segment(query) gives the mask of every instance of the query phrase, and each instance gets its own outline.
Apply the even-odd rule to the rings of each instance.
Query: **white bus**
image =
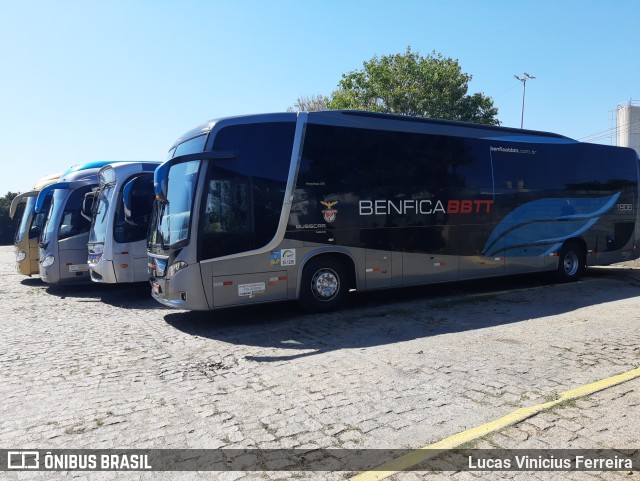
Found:
[[[341,306],[349,289],[361,291],[541,271],[556,271],[561,280],[577,280],[585,266],[609,264],[638,257],[638,156],[632,149],[582,143],[557,134],[501,127],[355,111],[335,111],[244,116],[211,121],[183,135],[169,151],[169,159],[155,171],[156,202],[147,245],[153,297],[169,307],[202,310],[297,298],[307,309],[328,310]]]
[[[35,206],[35,213],[45,212],[46,199],[50,198],[50,205],[46,213],[46,220],[39,239],[39,274],[43,281],[53,284],[82,282],[89,281],[87,258],[87,244],[90,226],[90,221],[83,217],[81,210],[84,197],[98,182],[97,174],[101,167],[114,161],[98,161],[82,164],[71,168],[60,177],[59,181],[42,189],[38,195]]]
[[[99,185],[94,194],[91,210],[87,212],[88,203],[85,204],[85,214],[91,214],[91,225],[88,241],[88,265],[92,281],[108,283],[143,282],[148,280],[146,244],[147,233],[154,198],[153,183],[153,173],[159,162],[121,162],[103,167],[98,174]]]
[[[18,208],[21,203],[25,204],[16,232],[14,240],[14,249],[16,256],[16,268],[19,273],[28,276],[39,273],[38,263],[39,257],[38,239],[45,221],[45,213],[35,214],[34,210],[36,199],[40,191],[45,187],[56,182],[60,177],[62,173],[56,173],[42,178],[35,183],[32,190],[18,195],[13,199],[10,208],[10,218],[14,218]]]

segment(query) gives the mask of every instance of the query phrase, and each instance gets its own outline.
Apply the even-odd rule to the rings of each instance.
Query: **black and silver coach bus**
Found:
[[[605,265],[638,257],[638,156],[632,149],[581,143],[558,134],[473,124],[354,111],[254,115],[213,120],[187,133],[169,150],[169,159],[155,171],[156,202],[148,240],[148,253],[153,296],[164,304],[177,308],[206,310],[259,302],[295,299],[314,311],[338,308],[349,289],[359,291],[551,270],[564,281],[577,280],[585,266]]]

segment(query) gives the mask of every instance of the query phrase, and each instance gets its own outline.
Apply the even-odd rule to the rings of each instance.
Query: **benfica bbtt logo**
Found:
[[[337,204],[339,201],[330,202],[324,201],[319,202],[327,208],[321,211],[323,215],[324,219],[327,223],[333,223],[336,219],[337,214],[339,210],[333,209],[333,206]]]

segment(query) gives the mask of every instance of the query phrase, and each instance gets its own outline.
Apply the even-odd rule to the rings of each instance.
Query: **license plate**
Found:
[[[69,272],[88,272],[89,268],[88,269],[88,264],[78,264],[74,265],[70,265],[68,266]]]

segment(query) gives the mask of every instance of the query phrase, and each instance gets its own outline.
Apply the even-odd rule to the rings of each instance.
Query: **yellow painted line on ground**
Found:
[[[371,471],[364,472],[352,477],[349,481],[374,481],[381,480],[399,472],[417,465],[439,454],[436,450],[453,449],[463,444],[477,439],[525,420],[541,412],[568,401],[574,400],[631,380],[640,377],[640,367],[635,369],[563,392],[555,400],[528,407],[521,408],[500,418],[453,435],[443,440],[412,451],[400,457],[383,464]]]

